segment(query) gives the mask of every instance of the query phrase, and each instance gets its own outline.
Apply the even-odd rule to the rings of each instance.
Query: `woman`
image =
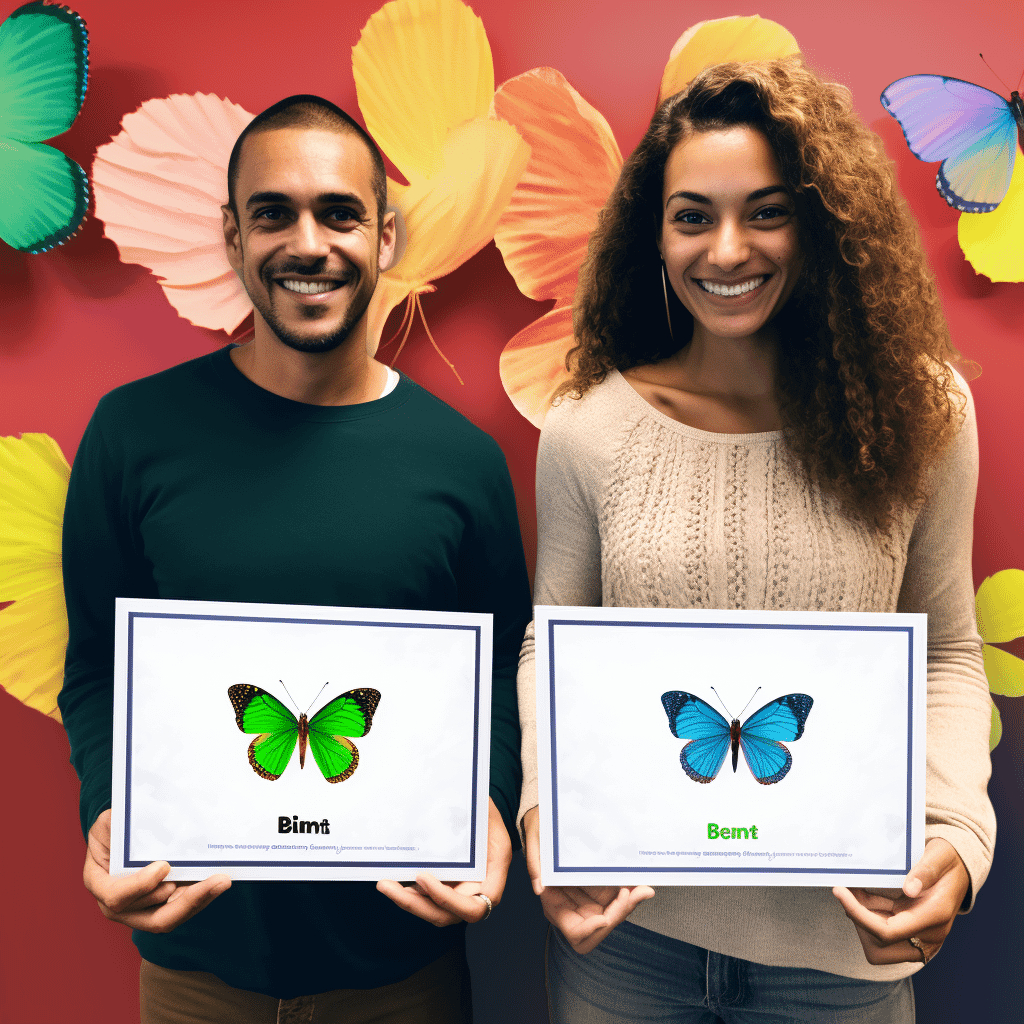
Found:
[[[540,890],[532,636],[528,634],[520,670],[520,701],[524,730],[523,828],[530,870],[550,921],[548,979],[553,1021],[834,1021],[879,1024],[914,1020],[911,975],[938,951],[958,911],[968,908],[990,865],[995,821],[987,796],[989,700],[974,617],[970,545],[978,459],[974,414],[966,384],[947,364],[955,356],[912,218],[896,190],[881,142],[856,120],[845,88],[820,82],[797,59],[710,67],[662,106],[627,164],[593,234],[577,297],[569,379],[544,425],[538,457],[537,604],[926,612],[929,617],[927,847],[900,892],[780,887],[569,888]]]

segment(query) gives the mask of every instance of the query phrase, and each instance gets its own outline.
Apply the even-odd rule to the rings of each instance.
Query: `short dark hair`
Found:
[[[299,94],[282,99],[254,117],[235,141],[228,164],[228,204],[237,219],[238,213],[235,190],[242,148],[246,139],[252,134],[289,127],[317,128],[355,135],[363,141],[370,153],[372,164],[371,186],[376,200],[378,225],[382,223],[387,204],[387,182],[385,165],[380,151],[371,137],[350,115],[330,101],[312,94]]]

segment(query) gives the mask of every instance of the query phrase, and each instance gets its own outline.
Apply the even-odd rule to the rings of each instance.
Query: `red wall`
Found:
[[[794,33],[811,65],[852,88],[860,115],[883,137],[919,223],[936,272],[956,345],[984,371],[974,383],[983,461],[976,523],[975,582],[1000,569],[1024,566],[1019,386],[1024,377],[1024,285],[993,284],[966,265],[956,241],[956,217],[934,190],[935,167],[915,160],[877,98],[888,82],[911,73],[940,72],[1004,91],[976,57],[979,49],[1006,81],[1015,82],[1024,62],[1024,6],[1017,0],[997,0],[969,17],[962,2],[823,4],[809,0],[766,0],[761,7],[740,10],[716,0],[700,4],[648,0],[644,4],[569,0],[476,0],[493,48],[496,83],[539,65],[556,66],[608,119],[625,154],[636,144],[651,112],[667,53],[678,35],[697,20],[755,12],[780,22]],[[0,1019],[11,1024],[117,1023],[136,1020],[136,955],[125,930],[105,922],[80,884],[83,847],[77,824],[77,787],[59,726],[0,693],[3,721],[0,867],[5,891],[0,909]],[[119,119],[146,99],[176,92],[215,92],[256,112],[286,94],[321,93],[358,116],[349,53],[377,0],[216,3],[182,0],[159,4],[78,0],[91,37],[89,90],[81,116],[60,145],[88,170],[95,149],[119,130]],[[0,435],[43,430],[56,438],[70,461],[97,399],[114,386],[209,351],[225,339],[179,319],[147,270],[124,265],[92,219],[74,241],[46,255],[28,257],[0,244]],[[515,482],[529,558],[534,557],[533,468],[537,432],[514,412],[498,380],[498,355],[507,340],[545,309],[520,295],[491,245],[423,299],[432,332],[467,382],[461,388],[416,328],[397,365],[494,435],[505,450]],[[1015,866],[1022,853],[1020,774],[1024,757],[1024,700],[1001,700],[1005,738],[996,753],[993,786],[1001,832],[996,868],[973,916],[958,923],[941,959],[918,982],[919,1006],[935,1005],[921,1020],[963,1020],[952,1008],[976,963],[984,973],[982,1004],[972,991],[970,1020],[1007,1020],[1020,1013],[1019,916],[1023,911]],[[0,18],[16,5],[0,2]]]

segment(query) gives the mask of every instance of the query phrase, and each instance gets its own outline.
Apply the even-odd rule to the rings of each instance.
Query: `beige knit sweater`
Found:
[[[941,835],[954,846],[970,873],[972,900],[987,875],[993,852],[996,820],[988,798],[990,701],[975,620],[971,564],[973,514],[977,477],[977,438],[973,405],[965,381],[957,380],[967,399],[965,420],[954,443],[933,471],[929,501],[882,539],[843,515],[834,499],[808,483],[777,432],[738,435],[711,433],[673,421],[643,400],[617,371],[579,400],[565,400],[550,411],[542,432],[537,462],[538,556],[534,596],[535,604],[592,606],[926,612],[928,616],[927,839]],[[805,887],[661,887],[631,915],[632,923],[718,952],[765,964],[813,968],[855,978],[892,980],[914,973],[921,964],[868,965],[855,930],[829,889]],[[534,653],[532,625],[524,644],[518,677],[524,776],[520,817],[538,802]]]

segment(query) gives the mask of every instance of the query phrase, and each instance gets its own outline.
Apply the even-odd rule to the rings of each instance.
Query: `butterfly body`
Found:
[[[328,782],[337,783],[350,778],[358,765],[360,754],[349,738],[368,734],[380,697],[379,691],[368,688],[352,689],[330,701],[310,718],[303,712],[297,718],[287,707],[269,693],[251,684],[236,684],[228,688],[228,695],[235,713],[236,723],[241,733],[258,734],[248,747],[248,760],[255,773],[268,781],[276,781],[284,771],[298,744],[300,769],[304,768],[307,746],[312,750],[315,761]]]
[[[792,755],[781,740],[792,741],[800,738],[814,700],[809,695],[797,693],[789,694],[769,702],[741,723],[738,718],[729,721],[701,698],[684,691],[667,691],[661,697],[674,736],[691,740],[680,751],[680,764],[690,779],[703,784],[710,783],[717,776],[731,748],[733,772],[737,770],[740,750],[757,783],[768,785],[781,781],[792,767]]]
[[[1013,91],[1009,101],[998,94],[969,82],[940,75],[914,75],[892,82],[881,94],[881,103],[899,123],[911,152],[923,161],[942,160],[936,176],[936,187],[949,205],[968,213],[992,212],[1003,199],[1010,186],[1018,143],[1024,150],[1024,104],[1018,91]]]
[[[737,770],[741,735],[741,727],[739,719],[733,719],[730,725],[730,738],[732,758],[732,768],[735,774]]]

